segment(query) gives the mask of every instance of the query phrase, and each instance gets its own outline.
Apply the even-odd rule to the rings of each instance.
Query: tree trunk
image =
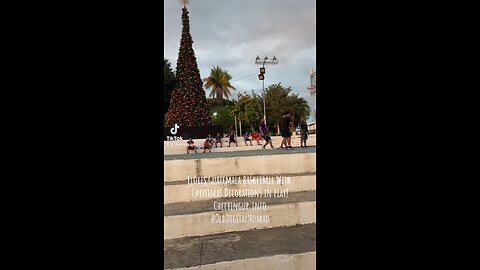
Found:
[[[254,124],[249,125],[251,126],[251,132],[254,133],[255,131],[253,125]]]
[[[222,100],[223,99],[221,90],[219,90],[219,87],[215,87],[216,98],[219,100]]]
[[[278,121],[277,126],[277,134],[280,134],[280,125]]]

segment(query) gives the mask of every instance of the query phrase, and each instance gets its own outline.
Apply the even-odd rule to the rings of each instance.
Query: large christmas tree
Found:
[[[206,97],[192,44],[193,43],[189,27],[189,18],[187,9],[184,5],[182,9],[182,23],[183,27],[178,59],[177,58],[176,77],[176,83],[171,96],[169,110],[166,125],[167,127],[172,126],[176,123],[180,126],[201,126],[212,125],[211,117],[209,116]]]

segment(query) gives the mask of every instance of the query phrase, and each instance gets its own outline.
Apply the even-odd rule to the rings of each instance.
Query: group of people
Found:
[[[283,116],[281,120],[280,127],[282,139],[282,143],[280,147],[280,148],[289,150],[293,148],[291,145],[291,138],[292,134],[291,132],[291,128],[294,128],[293,120],[291,119],[290,112],[286,112]],[[308,138],[308,126],[306,123],[306,118],[302,115],[300,122],[300,147],[307,147],[306,142]]]
[[[220,143],[220,147],[223,147],[222,136],[218,132],[215,138],[213,138],[210,133],[204,142],[203,147],[203,153],[205,153],[208,149],[210,153],[214,145],[216,149]],[[188,155],[190,151],[194,150],[196,154],[197,152],[197,148],[194,142],[191,137],[187,142],[187,153]],[[234,132],[230,132],[227,136],[229,139],[228,143],[228,147],[230,147],[230,144],[233,143],[238,147],[236,136]]]
[[[291,128],[294,128],[294,124],[289,112],[286,112],[282,117],[280,124],[280,131],[282,138],[282,142],[279,148],[289,150],[294,148],[291,145],[291,137],[292,135]],[[300,123],[300,147],[307,147],[306,142],[308,138],[308,127],[306,123],[306,118],[302,115]],[[267,134],[266,136],[269,140],[268,133],[268,129],[265,125],[263,119],[262,119],[259,126],[262,134]],[[273,146],[270,139],[271,146],[273,150]],[[262,147],[265,148],[268,142]]]
[[[249,142],[251,147],[252,145],[253,147],[252,141],[256,141],[257,143],[257,145],[261,145],[259,141],[263,139],[260,133],[255,133],[251,134],[248,132],[247,132],[243,135],[244,141],[246,146],[248,146],[247,142]]]
[[[259,122],[258,128],[260,132],[258,133],[251,134],[247,132],[243,135],[245,145],[248,146],[247,141],[252,147],[252,141],[255,140],[257,145],[261,145],[259,140],[264,140],[265,144],[261,146],[264,150],[269,143],[272,150],[274,148],[271,137],[269,135],[269,130],[263,118]],[[290,116],[290,112],[286,112],[282,117],[280,124],[280,130],[282,138],[282,142],[279,148],[289,150],[294,148],[291,145],[291,138],[292,134],[291,130],[294,126],[292,118]],[[223,147],[222,136],[218,132],[215,138],[213,138],[210,133],[203,144],[203,154],[208,150],[211,152],[214,144],[216,149],[219,143],[221,148]],[[300,147],[307,147],[306,142],[308,138],[308,126],[303,115],[300,122],[300,139],[301,143]],[[238,147],[237,137],[235,132],[231,131],[227,135],[229,148],[232,142]],[[197,153],[197,149],[191,137],[187,142],[187,155],[192,149]],[[251,135],[252,139],[249,139]]]

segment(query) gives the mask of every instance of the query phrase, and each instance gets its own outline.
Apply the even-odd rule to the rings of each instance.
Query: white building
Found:
[[[316,71],[315,71],[312,66],[310,69],[310,86],[308,88],[310,92],[311,95],[315,95],[316,93]]]
[[[309,91],[312,96],[316,95],[316,71],[315,71],[312,66],[310,69],[310,85],[308,88]],[[316,111],[314,108],[314,120],[316,124]],[[317,127],[313,128],[316,129],[316,128]]]

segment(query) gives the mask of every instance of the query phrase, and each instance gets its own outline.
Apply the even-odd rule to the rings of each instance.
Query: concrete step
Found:
[[[186,202],[196,202],[209,200],[212,198],[206,197],[194,196],[193,191],[206,188],[216,190],[227,188],[238,188],[239,185],[218,183],[212,184],[197,184],[189,183],[188,180],[182,180],[178,181],[164,182],[164,204],[168,204]],[[280,175],[286,178],[291,182],[288,184],[283,183],[273,184],[258,184],[252,183],[246,184],[242,184],[240,188],[251,189],[281,189],[288,188],[290,193],[305,191],[312,191],[316,190],[316,172],[308,172],[310,173],[287,174]],[[268,175],[265,177],[279,177],[279,175]],[[238,175],[239,179],[243,179],[244,175]],[[249,176],[253,178],[257,176]]]
[[[299,269],[306,270],[315,269],[316,233],[316,224],[303,225],[226,233],[222,234],[201,236],[164,240],[164,269],[266,269]]]
[[[252,156],[261,155],[265,156],[270,155],[284,154],[305,153],[313,153],[317,150],[316,146],[310,146],[306,148],[300,147],[294,147],[287,150],[284,148],[273,148],[268,147],[264,149],[261,147],[251,147],[250,150],[225,151],[221,152],[215,151],[203,153],[203,151],[197,151],[197,153],[192,153],[192,152],[188,154],[184,153],[178,154],[164,155],[164,160],[188,159],[211,158],[229,157]]]
[[[279,198],[271,197],[267,198],[263,197],[255,198],[227,198],[217,199],[201,202],[179,203],[164,205],[164,239],[169,239],[193,236],[209,235],[229,232],[297,225],[300,224],[316,223],[316,191],[309,191],[304,192],[288,193],[288,197]],[[242,202],[250,204],[246,210],[214,210],[214,202],[231,202]],[[260,220],[231,221],[230,217],[236,217],[236,215],[241,215],[247,217],[251,214],[262,218]],[[256,203],[262,203],[266,207],[256,210],[252,210],[252,206]],[[221,220],[222,217],[226,218],[226,222]]]
[[[198,177],[244,175],[270,175],[274,174],[278,175],[296,173],[305,173],[316,172],[316,153],[314,148],[308,148],[289,150],[280,150],[260,151],[251,155],[244,155],[245,151],[241,153],[242,155],[230,157],[216,157],[212,154],[210,158],[204,158],[210,154],[187,155],[185,154],[179,157],[175,156],[176,159],[168,159],[165,156],[164,165],[164,182],[170,182],[188,179],[188,177]],[[216,155],[226,155],[232,153],[219,153]]]
[[[219,152],[238,151],[255,150],[260,147],[255,140],[252,143],[252,147],[248,142],[246,146],[243,138],[238,138],[238,148],[233,142],[229,148],[228,146],[228,140],[222,139],[223,143],[223,147],[213,148],[211,152]],[[186,150],[187,140],[180,141],[164,141],[164,154],[167,155],[182,154],[186,154]],[[300,147],[300,135],[293,135],[291,143],[293,147]],[[272,136],[272,142],[275,147],[279,147],[282,141],[282,137],[278,136]],[[197,139],[193,141],[195,141],[197,148],[198,146],[197,152],[203,152],[203,150],[199,147],[203,147],[203,143],[206,139]],[[312,146],[316,145],[316,135],[310,135],[307,141],[307,145]],[[263,141],[259,141],[262,145],[266,142]]]
[[[311,270],[316,269],[316,252],[306,252],[306,253],[283,255],[279,255],[257,258],[238,260],[205,265],[201,265],[187,268],[176,268],[173,270],[248,270],[252,269],[273,270]]]

